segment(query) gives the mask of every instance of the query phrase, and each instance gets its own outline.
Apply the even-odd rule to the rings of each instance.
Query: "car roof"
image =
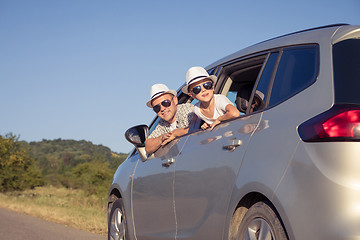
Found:
[[[238,58],[243,57],[247,55],[259,53],[270,49],[274,49],[286,46],[298,45],[303,44],[313,43],[330,42],[334,43],[333,38],[337,32],[341,29],[341,34],[337,34],[337,39],[341,39],[345,35],[349,35],[349,32],[360,31],[360,26],[356,26],[345,24],[335,24],[303,30],[288,34],[273,38],[253,45],[236,52],[225,57],[213,63],[206,67],[208,70],[212,68],[226,63]]]

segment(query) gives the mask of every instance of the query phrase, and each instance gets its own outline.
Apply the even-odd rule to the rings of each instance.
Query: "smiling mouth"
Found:
[[[165,116],[169,114],[169,112],[167,111],[165,111],[161,113],[163,114],[161,115]]]

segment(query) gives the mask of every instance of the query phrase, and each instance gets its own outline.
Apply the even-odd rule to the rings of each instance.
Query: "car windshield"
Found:
[[[335,93],[335,103],[343,103],[360,104],[360,93],[359,95],[360,83],[360,39],[349,39],[340,42],[334,45],[333,50],[334,81]]]

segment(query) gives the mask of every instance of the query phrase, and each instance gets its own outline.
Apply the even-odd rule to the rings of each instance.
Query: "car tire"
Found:
[[[286,233],[286,232],[276,211],[273,207],[270,202],[266,201],[260,201],[251,206],[244,216],[240,224],[239,229],[236,234],[238,236],[232,236],[231,239],[255,240],[259,239],[274,240],[284,240],[288,239]]]
[[[108,224],[108,240],[127,240],[128,238],[127,222],[126,220],[123,202],[121,198],[118,198],[112,205],[109,217]]]

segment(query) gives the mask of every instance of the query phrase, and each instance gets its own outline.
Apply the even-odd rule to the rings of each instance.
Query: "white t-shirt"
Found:
[[[194,113],[200,118],[210,125],[211,124],[220,116],[225,114],[226,113],[226,109],[225,109],[228,104],[234,105],[226,96],[218,94],[214,94],[214,98],[215,104],[214,114],[212,118],[209,118],[203,115],[200,110],[200,102],[196,103],[194,107]]]

